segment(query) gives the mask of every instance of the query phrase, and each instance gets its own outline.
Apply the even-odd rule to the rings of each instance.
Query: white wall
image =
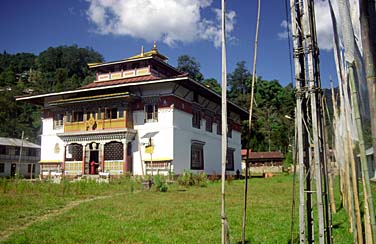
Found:
[[[173,160],[175,173],[181,173],[185,169],[190,171],[191,149],[191,144],[192,140],[200,141],[205,143],[204,147],[204,169],[205,173],[210,174],[216,173],[221,174],[221,135],[217,135],[217,124],[213,122],[213,128],[212,132],[206,131],[205,123],[206,123],[205,119],[201,119],[201,128],[197,129],[192,126],[192,114],[187,113],[179,110],[174,110],[174,162]],[[237,169],[241,169],[241,146],[240,133],[233,130],[232,134],[232,138],[228,138],[228,147],[235,149],[234,156],[234,171],[228,171],[229,174],[235,173]],[[198,172],[201,170],[192,170],[192,172]]]
[[[59,133],[63,133],[64,132],[63,127],[57,130],[53,130],[53,119],[51,118],[45,118],[42,120],[43,126],[43,132],[41,138],[41,161],[52,160],[57,160],[62,161],[64,157],[64,144],[62,140],[55,134]],[[55,148],[56,143],[57,145],[58,143],[60,149],[58,153],[56,153]]]
[[[152,143],[154,146],[154,151],[152,157],[154,159],[158,159],[165,158],[173,159],[174,157],[173,150],[174,152],[173,135],[173,109],[169,108],[158,108],[158,122],[148,122],[144,123],[144,111],[136,111],[133,113],[134,125],[134,129],[138,131],[134,142],[132,142],[133,160],[133,170],[134,174],[141,175],[142,173],[142,164],[145,159],[150,159],[150,154],[145,153],[145,145],[149,143],[148,139],[141,139],[146,133],[153,132],[159,132],[152,139]],[[145,173],[145,167],[144,170]]]

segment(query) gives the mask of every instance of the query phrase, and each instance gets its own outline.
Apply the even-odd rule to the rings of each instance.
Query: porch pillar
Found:
[[[82,175],[86,174],[85,173],[85,167],[86,151],[86,144],[81,144],[82,146],[82,151],[83,149],[82,156]]]
[[[127,154],[127,142],[126,140],[122,140],[123,146],[123,173],[124,173],[130,170],[128,165]]]
[[[61,165],[63,172],[62,172],[64,176],[65,174],[65,167],[66,155],[67,145],[65,142],[63,146],[64,150],[63,154],[62,167]]]
[[[100,143],[99,147],[100,153],[100,157],[99,162],[100,160],[100,166],[102,170],[102,172],[105,172],[105,167],[104,169],[105,165],[104,160],[105,156],[104,158],[104,154],[105,150],[104,152],[105,143],[101,142]]]

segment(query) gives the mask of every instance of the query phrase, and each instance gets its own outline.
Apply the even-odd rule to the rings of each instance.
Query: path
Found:
[[[128,193],[116,193],[118,194],[110,195],[93,197],[91,198],[78,200],[70,202],[65,206],[62,208],[52,210],[45,214],[40,216],[36,216],[36,218],[24,224],[19,226],[11,227],[5,230],[0,232],[0,243],[8,239],[12,234],[20,231],[25,229],[31,225],[37,222],[43,221],[53,217],[55,217],[70,210],[83,203],[89,202],[91,201],[109,198],[126,194]]]

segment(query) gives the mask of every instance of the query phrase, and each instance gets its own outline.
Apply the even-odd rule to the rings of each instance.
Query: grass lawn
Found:
[[[183,187],[176,184],[170,185],[167,192],[141,191],[140,185],[124,179],[115,181],[110,184],[97,184],[93,182],[87,183],[83,182],[75,183],[64,182],[59,185],[48,183],[0,182],[0,240],[6,243],[152,243],[220,243],[221,239],[221,182],[211,182],[205,187]],[[248,215],[246,239],[251,243],[289,243],[291,236],[290,230],[291,220],[292,176],[278,176],[271,178],[253,178],[249,181],[248,208]],[[243,200],[243,181],[233,181],[226,184],[226,211],[230,228],[231,243],[237,243],[241,241],[241,235]],[[344,210],[340,209],[333,217],[333,225],[334,243],[353,243],[352,235],[348,231],[348,224]],[[297,217],[298,213],[296,208],[295,215],[295,229],[298,229]],[[339,207],[339,199],[336,206]]]

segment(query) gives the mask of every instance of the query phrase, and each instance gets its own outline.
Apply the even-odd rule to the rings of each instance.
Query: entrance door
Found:
[[[16,172],[16,164],[11,164],[11,172],[10,173],[11,177],[15,176]]]
[[[89,164],[90,169],[90,174],[98,174],[99,160],[99,151],[97,150],[93,151],[90,151],[90,161],[89,159],[90,165]]]

